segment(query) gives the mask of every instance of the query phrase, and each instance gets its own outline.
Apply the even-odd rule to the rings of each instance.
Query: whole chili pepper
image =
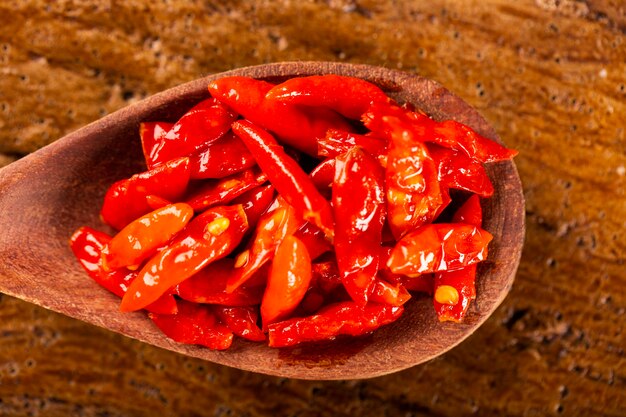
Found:
[[[186,156],[162,164],[148,171],[136,174],[129,178],[114,183],[105,194],[103,206],[100,213],[102,220],[119,231],[130,222],[152,211],[147,201],[147,196],[152,195],[160,197],[171,202],[177,202],[185,192],[189,181],[189,160]]]
[[[233,335],[229,328],[222,323],[210,307],[184,301],[179,301],[179,310],[177,314],[173,315],[165,315],[150,313],[149,316],[156,325],[166,336],[175,341],[181,343],[202,345],[211,349],[220,350],[228,349],[232,345]]]
[[[293,312],[306,294],[311,278],[311,261],[305,245],[298,239],[293,236],[287,236],[277,248],[268,277],[267,286],[261,304],[260,310],[264,330],[270,324],[283,319]]]
[[[147,167],[150,169],[154,168],[158,163],[154,162],[151,156],[158,151],[156,151],[164,139],[165,135],[169,132],[174,124],[165,122],[144,122],[140,124],[140,129],[139,129],[142,148]]]
[[[135,220],[123,228],[110,242],[103,253],[104,266],[107,270],[138,265],[154,253],[157,249],[165,244],[189,222],[193,216],[193,209],[185,203],[176,203],[153,211]]]
[[[385,218],[384,173],[378,162],[359,147],[355,147],[346,153],[336,158],[336,169],[332,192],[333,207],[336,226],[334,245],[337,261],[343,284],[354,301],[364,305],[372,291],[375,278],[379,268],[380,245]]]
[[[403,307],[384,304],[367,303],[364,307],[350,301],[328,305],[312,316],[301,318],[294,318],[269,325],[269,347],[283,347],[292,346],[304,342],[311,342],[331,339],[340,335],[346,335],[357,336],[365,334],[377,329],[398,319],[403,312]]]
[[[452,271],[486,259],[487,255],[487,247],[492,238],[490,233],[476,226],[457,223],[440,223],[425,225],[416,230],[405,235],[396,245],[392,251],[387,264],[392,272],[407,275],[414,275],[442,271]]]
[[[187,197],[186,201],[197,213],[213,206],[229,204],[235,198],[252,189],[253,189],[267,181],[267,175],[255,167],[222,179],[210,181],[210,180],[193,192]]]
[[[372,155],[380,160],[386,156],[387,150],[387,141],[372,135],[362,135],[350,132],[342,131],[335,129],[329,129],[324,138],[318,139],[318,156],[335,157],[348,151],[354,146],[358,146],[362,148]]]
[[[251,307],[240,307],[214,306],[213,309],[222,322],[236,335],[245,339],[258,342],[266,340],[266,336],[257,325],[258,313],[256,309]]]
[[[241,286],[231,292],[226,292],[226,284],[228,279],[234,272],[234,260],[229,258],[223,258],[212,263],[197,272],[189,278],[180,283],[176,286],[175,293],[183,299],[191,302],[207,304],[213,304],[229,306],[248,306],[260,304],[263,294],[265,281],[267,280],[267,269],[262,268],[255,273],[261,275],[259,284],[249,281],[249,285]],[[256,281],[253,276],[252,281]]]
[[[244,193],[232,200],[232,204],[241,204],[246,214],[250,229],[254,229],[263,213],[267,210],[271,203],[274,201],[275,191],[274,187],[270,184],[256,187]]]
[[[239,138],[229,131],[217,140],[206,145],[190,155],[190,175],[192,179],[221,178],[232,175],[254,166],[256,162],[244,144]]]
[[[439,180],[442,187],[464,190],[472,192],[484,197],[489,197],[493,195],[494,189],[492,184],[482,163],[469,157],[464,153],[432,144],[428,144],[427,148],[437,167]]]
[[[318,226],[332,240],[334,230],[332,211],[330,205],[318,191],[309,177],[295,161],[286,154],[284,150],[268,132],[246,120],[234,122],[232,128],[234,133],[242,139],[255,158],[258,164],[277,191],[296,211],[301,218]]]
[[[255,272],[274,256],[274,253],[279,244],[288,236],[294,233],[301,226],[302,221],[298,219],[293,208],[283,198],[279,196],[258,221],[255,232],[245,249],[237,257],[235,261],[235,273],[228,279],[227,286],[227,291],[232,292],[252,277]]]
[[[238,115],[219,101],[213,98],[209,98],[199,103],[181,117],[162,138],[160,141],[156,142],[150,154],[150,165],[155,165],[182,156],[188,156],[204,146],[217,140],[230,130],[230,126],[236,119]]]
[[[128,287],[137,276],[137,272],[129,270],[125,268],[113,270],[105,270],[102,263],[102,253],[104,249],[111,241],[111,237],[106,234],[84,226],[75,231],[70,240],[70,246],[75,256],[81,265],[92,279],[101,286],[119,297],[123,297]],[[171,294],[165,294],[145,308],[146,310],[157,313],[164,314],[176,314],[177,310],[177,302]]]
[[[317,139],[324,136],[329,127],[351,131],[351,125],[339,115],[331,110],[323,108],[315,108],[304,111],[295,106],[273,100],[266,100],[265,95],[274,85],[267,82],[246,77],[235,76],[221,78],[209,83],[209,92],[215,97],[255,124],[276,134],[280,139],[291,146],[312,156],[317,156]]]
[[[372,103],[388,103],[390,100],[380,88],[369,82],[358,78],[336,75],[319,75],[312,76],[292,78],[272,88],[266,95],[267,100],[275,100],[290,104],[310,106],[323,106],[328,107],[349,118],[358,120],[368,109]]]
[[[152,258],[145,264],[123,298],[120,307],[120,311],[132,311],[140,309],[155,300],[169,289],[193,275],[208,264],[225,256],[233,250],[239,243],[248,227],[246,218],[241,205],[227,207],[223,206],[211,208],[195,218],[187,226],[167,247]]]

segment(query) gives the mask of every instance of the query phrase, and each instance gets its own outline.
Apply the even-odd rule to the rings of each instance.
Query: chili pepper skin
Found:
[[[293,236],[287,236],[278,247],[271,266],[266,289],[261,304],[260,310],[264,329],[269,325],[286,317],[295,310],[308,290],[311,279],[311,260],[304,244],[298,239]]]
[[[155,195],[171,202],[177,202],[185,192],[189,181],[189,160],[186,156],[162,164],[148,171],[137,174],[127,179],[116,182],[109,189],[105,195],[101,213],[102,220],[119,231],[130,222],[152,211],[147,201],[147,195]]]
[[[337,336],[344,335],[359,336],[377,329],[398,319],[403,312],[403,306],[392,306],[385,304],[368,303],[364,307],[350,301],[328,305],[313,316],[301,318],[294,318],[269,325],[269,347],[286,347],[305,342],[312,342],[333,339]]]
[[[358,120],[368,109],[372,103],[388,103],[390,100],[380,88],[369,82],[358,78],[336,75],[321,75],[292,78],[272,88],[265,96],[268,100],[275,100],[291,104],[310,106],[325,106],[334,110],[348,118]]]
[[[333,249],[333,245],[326,239],[323,232],[316,226],[307,222],[294,233],[294,236],[303,242],[311,259],[314,260],[323,254]]]
[[[111,241],[111,237],[106,234],[84,226],[75,231],[70,240],[70,246],[75,256],[81,265],[87,272],[89,276],[101,286],[119,297],[123,297],[127,289],[131,283],[137,276],[137,272],[126,269],[119,269],[106,271],[103,267],[102,260],[102,253],[104,249]],[[166,294],[145,308],[149,311],[162,314],[176,314],[177,310],[177,302],[171,294]]]
[[[250,190],[235,198],[232,202],[232,204],[241,204],[246,214],[250,229],[255,228],[260,218],[274,200],[275,194],[275,188],[270,184],[259,186]]]
[[[154,195],[147,195],[146,197],[146,201],[151,210],[156,210],[169,205],[172,204],[171,202],[158,196]]]
[[[149,156],[150,165],[154,165],[183,156],[188,156],[202,147],[219,139],[230,130],[230,125],[237,119],[237,114],[216,99],[210,98],[199,103],[181,117],[153,148]]]
[[[296,162],[286,154],[284,150],[268,132],[248,121],[244,120],[233,123],[232,128],[235,134],[240,137],[256,159],[257,163],[281,196],[295,209],[299,217],[316,225],[332,240],[334,233],[334,224],[332,210],[329,203],[317,190],[309,177]]]
[[[451,149],[441,147],[437,145],[428,144],[427,148],[437,167],[439,181],[444,187],[469,191],[477,194],[483,197],[489,197],[493,195],[494,189],[492,184],[482,163],[471,158],[462,152]]]
[[[250,306],[260,304],[263,295],[264,285],[256,285],[242,286],[230,293],[226,292],[226,284],[228,279],[234,272],[234,259],[224,258],[210,264],[176,286],[175,293],[183,299],[195,303],[212,304],[228,306]],[[267,270],[261,269],[255,274],[264,274],[260,281],[263,283],[267,280]]]
[[[442,199],[436,166],[424,144],[413,139],[411,131],[408,125],[397,118],[388,118],[384,121],[389,125],[391,141],[387,158],[386,175],[388,222],[392,233],[397,240],[409,231],[432,221],[442,203]]]
[[[407,275],[415,275],[441,271],[452,271],[486,259],[487,255],[487,247],[492,238],[490,233],[476,226],[457,223],[439,223],[426,225],[404,236],[396,245],[392,251],[387,264],[392,272]]]
[[[196,212],[200,212],[210,207],[218,205],[224,205],[230,203],[233,199],[250,190],[253,189],[267,181],[267,176],[257,168],[252,168],[228,177],[217,180],[209,181],[187,197],[186,201]]]
[[[332,192],[333,207],[336,226],[334,245],[338,266],[343,284],[355,303],[366,304],[372,291],[375,278],[379,268],[380,250],[382,230],[385,219],[385,196],[384,171],[376,160],[359,147],[355,147],[346,153],[336,158],[336,169]]]
[[[235,273],[228,280],[226,288],[227,292],[232,292],[252,277],[255,272],[274,256],[274,253],[279,244],[288,236],[292,234],[300,227],[302,223],[297,217],[293,208],[283,199],[279,195],[269,208],[266,213],[262,215],[258,223],[254,234],[245,250],[238,255],[235,261]]]
[[[193,219],[181,233],[163,250],[150,259],[143,267],[123,298],[120,307],[120,311],[135,311],[154,301],[168,289],[178,284],[191,276],[210,263],[223,257],[232,251],[239,243],[248,227],[243,208],[239,205],[226,207],[222,206],[212,208]]]
[[[222,323],[210,307],[183,301],[179,301],[179,312],[174,315],[165,315],[150,313],[149,316],[156,325],[166,336],[175,341],[181,343],[201,345],[216,350],[226,350],[232,345],[233,335],[229,328]]]
[[[190,155],[190,175],[192,179],[223,178],[245,170],[254,166],[256,162],[242,141],[231,132],[230,131],[215,141],[206,145]]]
[[[468,224],[479,227],[482,225],[482,210],[479,197],[476,195],[471,195],[462,206],[458,208],[453,217],[452,221],[456,223],[463,223]]]
[[[348,151],[354,146],[358,146],[364,149],[373,156],[380,159],[386,155],[387,151],[387,144],[384,139],[369,135],[362,135],[350,132],[342,131],[335,129],[329,129],[324,138],[318,139],[318,155],[326,157],[335,157]]]
[[[190,221],[193,215],[193,209],[185,203],[176,203],[153,211],[135,220],[123,228],[108,244],[103,254],[104,265],[105,269],[115,269],[129,266],[138,265],[155,252],[160,247],[164,245]]]
[[[213,309],[222,322],[236,335],[245,339],[258,342],[265,341],[266,337],[262,330],[256,324],[258,316],[256,309],[249,307],[239,307],[213,306]]]
[[[328,158],[320,163],[311,171],[309,175],[315,187],[324,198],[331,199],[332,184],[334,179],[335,171],[335,158]]]
[[[391,284],[381,279],[376,279],[374,283],[374,288],[370,298],[373,303],[386,304],[394,306],[400,306],[407,302],[412,297],[402,283]]]
[[[274,85],[267,82],[250,78],[237,76],[233,77],[225,77],[214,81],[209,84],[209,92],[238,113],[255,124],[274,133],[283,141],[291,146],[312,156],[317,156],[317,139],[324,136],[329,127],[350,131],[352,126],[339,115],[329,109],[321,108],[309,109],[305,111],[291,105],[273,100],[266,100],[265,95]]]
[[[151,155],[156,152],[156,149],[164,139],[165,135],[170,131],[174,124],[165,122],[145,122],[140,124],[140,137],[142,145],[142,149],[148,169],[154,168],[156,164],[152,159]]]

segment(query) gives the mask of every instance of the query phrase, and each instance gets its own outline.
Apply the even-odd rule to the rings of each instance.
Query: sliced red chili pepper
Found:
[[[311,280],[311,260],[304,244],[298,239],[293,236],[287,236],[277,247],[268,278],[267,285],[261,304],[260,310],[264,329],[270,324],[283,319],[294,311],[305,295]]]
[[[492,238],[490,233],[476,226],[457,223],[447,224],[442,223],[426,225],[404,236],[394,247],[387,264],[392,272],[408,275],[414,275],[442,271],[459,269],[471,264],[485,260],[487,256],[487,247]]]
[[[186,156],[162,164],[151,170],[134,175],[128,179],[122,180],[113,184],[106,193],[101,213],[102,220],[119,231],[129,223],[152,210],[146,199],[148,195],[155,195],[171,202],[177,202],[185,192],[189,181],[189,160]]]
[[[253,189],[267,181],[267,176],[257,168],[255,167],[222,179],[216,180],[207,180],[206,183],[187,197],[186,202],[197,212],[202,211],[212,206],[229,204],[235,198],[252,189]]]
[[[316,188],[324,198],[331,199],[332,185],[334,180],[335,170],[335,158],[329,158],[318,164],[310,173],[309,176]]]
[[[336,223],[336,231],[334,243],[337,261],[343,284],[354,301],[365,305],[373,289],[373,284],[378,271],[382,230],[385,219],[384,173],[382,168],[376,160],[359,147],[355,147],[346,153],[336,158],[336,171],[332,191],[333,210]]]
[[[181,117],[153,148],[149,156],[150,165],[155,165],[182,156],[188,156],[204,146],[217,140],[230,130],[230,125],[237,119],[237,114],[216,99],[210,98],[199,103]]]
[[[123,298],[120,308],[121,311],[132,311],[140,309],[155,300],[171,287],[176,285],[188,278],[210,263],[227,255],[238,245],[248,227],[243,208],[239,205],[227,207],[222,206],[212,208],[203,213],[190,222],[184,230],[178,234],[171,244],[148,261],[141,270]]]
[[[103,254],[104,266],[107,270],[130,266],[136,266],[155,253],[158,248],[164,245],[190,221],[193,216],[193,209],[185,203],[176,203],[153,211],[135,220],[123,228],[108,244]]]
[[[362,135],[350,132],[342,131],[335,129],[329,129],[325,137],[318,140],[318,155],[328,157],[335,157],[348,151],[354,146],[358,146],[364,149],[373,156],[379,159],[385,156],[387,152],[387,144],[386,140],[370,135]]]
[[[373,302],[383,304],[387,304],[395,306],[400,306],[407,302],[412,297],[402,283],[391,284],[381,279],[376,279],[374,283],[374,289],[369,299]]]
[[[494,189],[492,184],[482,163],[469,157],[464,153],[428,143],[427,147],[431,156],[437,166],[439,180],[442,186],[449,188],[464,190],[472,192],[484,197],[489,197],[493,195]]]
[[[312,342],[332,339],[340,335],[346,335],[357,336],[365,334],[377,329],[398,319],[403,312],[403,307],[384,304],[367,303],[364,307],[350,301],[330,305],[322,309],[315,315],[302,318],[294,318],[269,325],[269,347],[286,347],[305,342]]]
[[[304,77],[292,78],[272,88],[266,95],[267,99],[298,105],[313,106],[323,106],[328,107],[351,119],[359,119],[368,109],[372,103],[388,103],[390,100],[380,88],[369,82],[358,78],[336,75],[317,75]]]
[[[70,240],[71,249],[81,265],[87,272],[90,277],[101,286],[116,295],[122,298],[131,283],[137,276],[137,271],[131,271],[125,268],[113,270],[105,271],[102,264],[102,252],[106,246],[110,243],[111,237],[106,234],[87,227],[80,227],[72,236]],[[177,302],[171,294],[165,294],[150,305],[146,306],[146,310],[157,313],[164,314],[175,314],[177,311]]]
[[[264,284],[267,278],[267,269],[262,268],[255,273],[264,275],[261,279],[262,285],[255,285],[251,282],[245,286],[241,286],[231,292],[226,292],[226,284],[228,279],[234,272],[234,260],[229,258],[224,258],[210,264],[176,286],[175,294],[188,301],[198,303],[213,304],[229,306],[248,306],[260,304],[263,294],[264,288]]]
[[[237,336],[253,341],[265,341],[266,337],[262,330],[257,325],[258,314],[256,309],[249,307],[238,307],[214,306],[213,309],[222,322]]]
[[[232,204],[241,204],[246,214],[250,229],[255,228],[260,218],[274,200],[275,194],[275,188],[270,184],[267,185],[259,186],[246,192],[232,200]]]
[[[393,235],[398,239],[409,231],[433,220],[442,204],[442,197],[437,175],[437,168],[425,145],[419,141],[413,140],[410,128],[398,118],[388,118],[384,121],[390,126],[391,141],[387,158],[386,174],[388,221]]]
[[[314,260],[323,254],[333,249],[332,245],[326,238],[323,232],[316,226],[307,222],[294,233],[294,236],[301,240],[305,245],[312,260]]]
[[[255,160],[241,140],[230,131],[220,138],[202,148],[190,155],[190,174],[192,179],[221,178],[238,173],[252,167],[256,164]]]
[[[279,244],[288,236],[294,233],[300,226],[302,222],[297,217],[293,208],[288,204],[279,196],[258,221],[254,235],[245,249],[237,257],[235,261],[236,272],[228,279],[227,286],[227,291],[232,292],[252,277],[255,272],[274,256],[274,253]]]
[[[161,141],[163,141],[165,136],[171,129],[174,124],[165,122],[145,122],[140,124],[140,128],[139,130],[143,153],[148,169],[154,168],[155,164],[151,156],[160,145]]]
[[[339,115],[329,109],[321,108],[315,108],[304,111],[294,106],[272,100],[266,100],[265,95],[274,85],[267,82],[246,77],[224,77],[210,83],[209,90],[212,95],[225,103],[247,119],[267,130],[271,131],[287,144],[312,156],[317,156],[317,139],[324,136],[329,127],[350,131],[352,126]]]
[[[434,296],[433,303],[440,321],[452,321],[459,322],[466,314],[469,308],[470,300],[474,299],[476,295],[475,285],[476,273],[476,263],[455,271],[446,271],[435,274],[434,285]],[[479,199],[477,195],[472,195],[455,213],[452,220],[456,222],[469,224],[478,227],[482,225],[482,211]]]
[[[301,218],[316,225],[328,236],[332,239],[334,232],[333,217],[330,205],[318,191],[309,177],[295,161],[286,154],[284,150],[268,132],[246,120],[233,123],[233,130],[244,142],[255,158],[258,164],[279,193],[296,211]]]
[[[156,325],[166,336],[175,341],[181,343],[202,345],[211,349],[220,350],[228,349],[232,345],[233,335],[229,328],[222,323],[210,307],[187,302],[181,300],[179,303],[179,310],[177,314],[173,315],[163,315],[151,313],[148,315]]]

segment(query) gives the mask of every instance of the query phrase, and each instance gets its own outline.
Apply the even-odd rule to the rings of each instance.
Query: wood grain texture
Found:
[[[294,2],[205,2],[196,5],[179,2],[49,2],[31,0],[3,2],[0,6],[0,150],[13,155],[24,154],[138,98],[208,73],[265,62],[298,59],[333,60],[366,63],[402,69],[437,80],[480,110],[505,142],[521,151],[517,159],[527,202],[527,241],[516,283],[501,308],[468,340],[440,358],[418,367],[374,380],[318,383],[265,377],[180,357],[57,315],[6,296],[0,302],[0,415],[35,415],[214,415],[249,416],[272,415],[480,415],[484,416],[591,415],[620,416],[626,414],[626,370],[623,326],[626,313],[625,239],[626,143],[623,116],[626,112],[626,20],[622,1],[503,1],[360,2],[340,1]]]

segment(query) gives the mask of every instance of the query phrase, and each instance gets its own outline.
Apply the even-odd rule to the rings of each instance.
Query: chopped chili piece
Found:
[[[383,304],[387,304],[395,306],[400,306],[407,302],[412,297],[402,283],[392,284],[380,279],[376,279],[374,283],[374,288],[370,298],[372,302]]]

